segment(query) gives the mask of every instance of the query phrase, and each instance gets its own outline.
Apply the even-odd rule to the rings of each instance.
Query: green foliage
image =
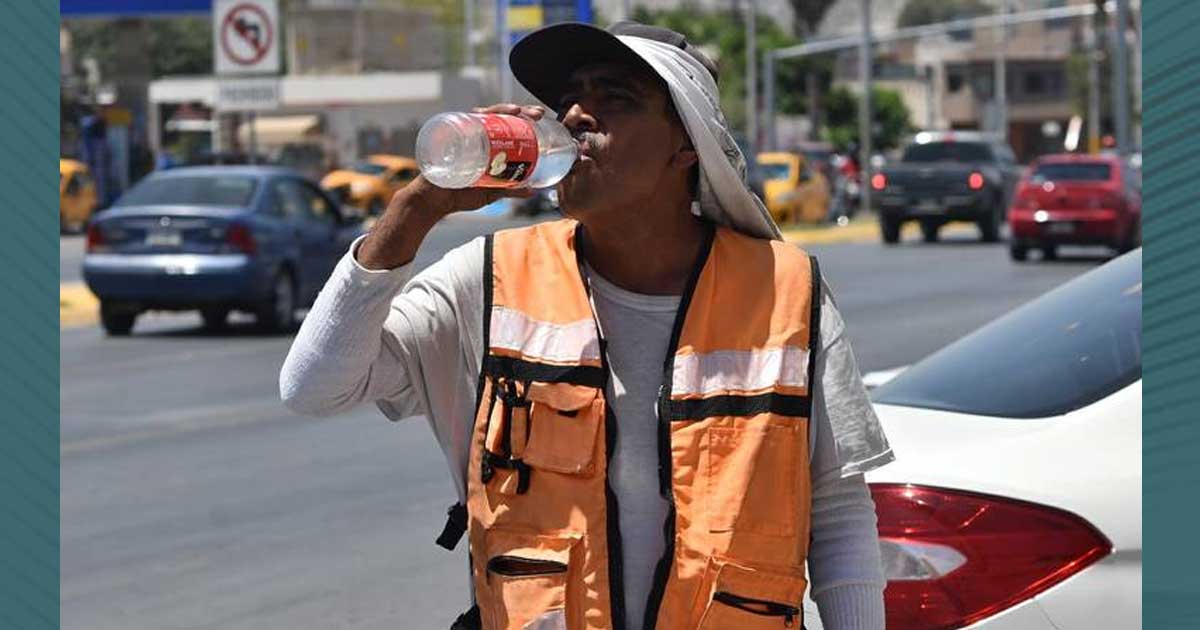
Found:
[[[992,6],[982,0],[908,0],[897,18],[897,27],[901,28],[942,22],[991,14],[993,10]]]
[[[203,75],[212,73],[213,64],[211,19],[206,17],[180,17],[168,19],[150,20],[147,25],[148,54],[152,64],[152,76],[156,78],[167,75]],[[98,61],[102,75],[113,74],[117,50],[112,21],[74,21],[68,24],[76,59],[92,57]]]
[[[643,7],[637,7],[632,18],[639,22],[663,26],[684,34],[690,43],[700,46],[713,57],[718,66],[720,101],[728,122],[734,128],[744,128],[746,118],[746,49],[745,26],[740,12],[723,11],[704,13],[688,8],[652,11]],[[776,112],[787,114],[802,114],[805,109],[803,94],[805,72],[810,70],[820,73],[822,85],[828,86],[831,74],[829,58],[815,60],[788,60],[776,65]],[[762,51],[799,44],[800,40],[790,35],[767,16],[759,15],[756,20],[760,90],[762,80]]]
[[[897,147],[902,139],[913,130],[910,120],[910,114],[899,93],[893,90],[874,88],[872,92],[874,133],[872,138],[874,148],[881,151]],[[826,139],[841,150],[851,143],[860,144],[858,116],[860,97],[844,87],[837,87],[827,93],[824,105],[827,125],[825,129]]]

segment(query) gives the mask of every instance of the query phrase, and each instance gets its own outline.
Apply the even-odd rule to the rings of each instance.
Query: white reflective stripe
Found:
[[[781,348],[745,351],[720,351],[703,354],[688,354],[675,356],[672,385],[672,395],[706,395],[729,391],[742,392],[761,390],[777,386],[804,387],[807,383],[809,352],[804,348],[788,346]]]
[[[519,311],[500,306],[493,306],[490,319],[490,347],[520,352],[522,357],[557,362],[600,361],[599,341],[594,322],[591,318],[565,324],[556,324],[532,319]]]

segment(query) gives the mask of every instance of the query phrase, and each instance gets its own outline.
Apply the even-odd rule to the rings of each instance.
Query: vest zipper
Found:
[[[676,508],[672,488],[672,461],[671,457],[669,404],[673,375],[674,360],[695,288],[712,250],[716,229],[713,224],[706,224],[706,233],[698,255],[680,301],[664,361],[663,376],[660,384],[657,407],[659,471],[660,493],[668,504],[668,513],[663,525],[664,552],[656,567],[653,581],[645,609],[644,628],[650,630],[656,628],[658,616],[675,555],[675,534]]]
[[[746,612],[762,616],[776,616],[784,618],[785,627],[793,627],[795,618],[800,612],[798,607],[765,600],[750,598],[723,591],[718,591],[713,596],[713,601],[737,608]]]

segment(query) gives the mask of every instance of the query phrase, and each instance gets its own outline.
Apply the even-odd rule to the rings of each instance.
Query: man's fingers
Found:
[[[509,103],[502,103],[484,107],[477,107],[472,109],[472,113],[491,113],[500,114],[519,115],[535,119],[540,119],[545,113],[545,108],[540,106],[532,105],[521,105]]]

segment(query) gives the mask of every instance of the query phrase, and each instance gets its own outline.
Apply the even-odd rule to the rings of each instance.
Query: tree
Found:
[[[690,43],[709,50],[715,49],[715,58],[720,78],[718,85],[721,107],[730,126],[735,129],[744,128],[746,119],[745,95],[746,44],[744,23],[740,20],[740,12],[724,11],[701,13],[692,8],[683,8],[653,11],[638,6],[634,12],[633,19],[639,22],[666,27],[684,34]],[[794,91],[778,88],[798,84],[804,71],[800,64],[788,64],[776,71],[777,110],[786,113],[801,113],[802,105]],[[766,16],[758,15],[756,22],[756,35],[759,52],[794,45],[800,43]],[[765,79],[759,74],[759,82]],[[758,61],[761,68],[761,55]]]
[[[904,103],[899,93],[893,90],[873,88],[872,95],[874,116],[872,121],[874,129],[872,140],[873,146],[881,151],[896,147],[905,136],[912,131],[910,112]],[[843,86],[830,91],[825,101],[824,109],[828,117],[828,125],[826,129],[826,138],[840,150],[853,143],[861,145],[859,130],[858,116],[860,97]]]
[[[212,73],[213,63],[211,17],[179,17],[177,18],[149,20],[147,26],[147,54],[151,60],[153,77],[182,74],[205,75]],[[107,76],[115,72],[116,43],[113,36],[112,21],[73,21],[66,26],[71,31],[73,48],[80,59],[91,57],[97,60],[102,75]]]
[[[805,92],[808,98],[806,109],[808,113],[811,126],[810,138],[815,139],[819,136],[821,124],[821,111],[820,107],[822,88],[828,85],[831,79],[831,61],[829,56],[806,58],[800,69],[805,77]],[[836,0],[789,0],[793,10],[796,30],[804,40],[811,39],[818,29],[825,15]]]
[[[975,17],[992,13],[994,8],[983,0],[908,0],[898,16],[897,21],[897,27],[902,28]]]

